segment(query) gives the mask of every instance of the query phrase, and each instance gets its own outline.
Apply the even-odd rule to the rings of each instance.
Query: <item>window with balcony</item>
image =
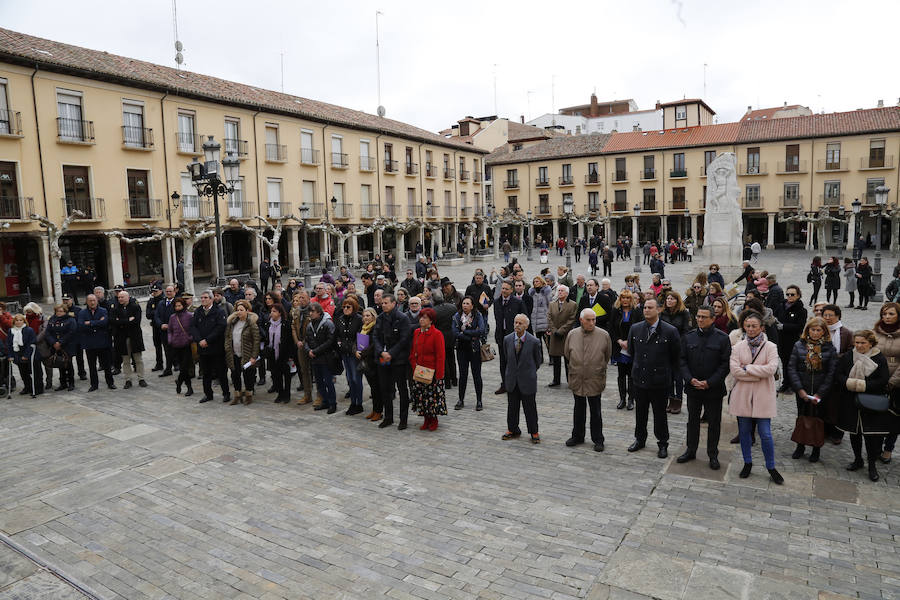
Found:
[[[348,155],[343,152],[343,140],[342,136],[332,135],[331,140],[331,164],[333,168],[341,169],[349,167]]]
[[[277,125],[266,125],[265,130],[265,137],[266,161],[273,162],[282,162],[286,160],[286,146],[280,145],[279,140],[279,129]]]
[[[685,163],[685,153],[674,153],[673,156],[673,169],[669,176],[674,178],[679,177],[686,177],[687,173]]]
[[[871,140],[868,159],[868,168],[881,168],[885,166],[885,139],[878,139],[876,140]]]
[[[562,174],[560,180],[560,185],[570,185],[573,183],[572,168],[571,164],[567,163],[562,165]]]
[[[549,186],[548,166],[542,166],[538,168],[538,176],[536,182],[537,186]]]
[[[197,219],[201,217],[201,206],[198,192],[193,183],[189,173],[181,173],[181,196],[180,200],[182,208],[182,217],[185,219]]]
[[[686,192],[684,187],[672,187],[672,210],[686,210]]]
[[[426,150],[425,155],[425,173],[426,177],[432,178],[436,176],[436,168],[433,162],[433,154],[431,150]]]
[[[761,208],[762,206],[761,202],[760,185],[747,185],[745,189],[745,208]]]
[[[385,204],[384,208],[385,212],[385,216],[395,216],[399,217],[399,206],[395,204],[394,186],[385,186]]]
[[[365,171],[375,171],[375,161],[370,152],[370,142],[367,140],[361,140],[359,152],[360,154],[360,170]]]
[[[586,183],[591,184],[595,184],[599,182],[598,162],[589,162],[587,166],[587,176]]]
[[[407,189],[407,209],[408,207],[407,216],[410,217],[421,217],[422,215],[421,207],[417,205],[416,196],[416,189],[411,187]]]
[[[863,202],[867,205],[876,205],[875,189],[880,186],[884,186],[885,182],[884,178],[869,178],[866,182],[866,190]]]
[[[347,218],[351,217],[349,204],[346,203],[345,198],[345,185],[342,183],[333,183],[333,198],[337,201],[332,204],[334,214],[333,215],[334,218]]]
[[[278,218],[282,216],[282,180],[279,178],[267,178],[267,192],[268,214],[268,218]],[[285,217],[288,212],[284,212]]]
[[[236,118],[226,118],[224,121],[223,158],[228,156],[229,151],[236,157],[244,157],[248,156],[248,145],[247,141],[241,139],[241,135],[240,120]]]
[[[80,92],[57,90],[58,114],[58,136],[61,141],[78,142],[93,142],[93,122],[83,121],[82,97]]]
[[[96,218],[90,184],[89,171],[88,167],[63,165],[63,173],[65,200],[66,216],[70,215],[77,210],[83,212],[87,220]]]
[[[799,172],[799,144],[790,144],[785,146],[785,159],[784,172]]]
[[[550,203],[549,194],[540,194],[539,198],[537,214],[540,215],[551,215],[551,208]]]
[[[12,114],[9,109],[7,90],[7,80],[0,77],[0,135],[9,135],[13,133],[15,126],[13,122]]]
[[[178,123],[177,140],[179,152],[191,154],[202,152],[202,145],[196,133],[195,118],[195,114],[179,110],[177,119]]]
[[[455,217],[455,211],[456,207],[453,205],[452,194],[449,190],[444,190],[444,209],[446,217]]]
[[[450,163],[450,158],[448,154],[443,154],[443,168],[444,178],[451,178],[453,170],[450,166],[451,162]]]
[[[837,143],[828,143],[826,149],[825,170],[841,170],[841,145],[838,141]]]
[[[152,138],[149,129],[145,129],[144,124],[144,108],[143,103],[135,101],[123,101],[122,107],[123,111],[123,142],[126,147],[137,148],[148,148],[152,146]]]
[[[149,183],[148,172],[144,170],[128,169],[126,173],[128,193],[128,214],[131,219],[148,219],[154,216],[151,210],[151,203],[149,193]]]
[[[480,161],[477,159],[473,159],[473,171],[472,169],[473,174],[474,182],[479,184],[482,180],[482,174]]]
[[[616,190],[614,197],[614,211],[619,212],[627,212],[629,209],[627,203],[627,190]]]
[[[657,211],[655,193],[655,189],[643,189],[643,196],[642,211]]]
[[[642,179],[647,180],[652,180],[656,178],[655,171],[655,155],[644,155],[643,158],[643,166]]]
[[[746,174],[753,175],[761,173],[760,168],[760,151],[759,147],[752,147],[747,149],[747,159]]]
[[[588,192],[588,196],[587,211],[590,212],[599,211],[600,207],[599,192]]]
[[[511,189],[518,188],[518,178],[517,169],[508,169],[506,172],[507,176],[505,186],[507,189]]]
[[[839,206],[841,203],[841,181],[826,181],[824,185],[823,205],[828,206]]]
[[[233,183],[233,191],[227,195],[228,214],[229,218],[236,219],[243,219],[251,217],[249,205],[245,206],[243,200],[244,177],[242,175],[239,180]]]
[[[615,159],[614,181],[627,181],[626,158],[620,157]]]
[[[10,162],[0,162],[0,219],[9,220],[22,220],[28,218],[28,214],[26,214],[19,195],[16,163]]]
[[[371,186],[367,184],[360,185],[360,196],[361,216],[364,218],[375,218],[379,216],[378,205],[373,203],[372,204],[371,191]]]
[[[781,205],[781,208],[790,209],[800,209],[800,187],[799,183],[784,183],[783,194]]]
[[[317,151],[314,147],[313,132],[306,130],[301,130],[300,143],[301,141],[301,164],[314,165],[318,164]]]
[[[389,173],[396,172],[398,168],[397,163],[393,158],[393,149],[392,144],[385,143],[384,146],[384,171]]]

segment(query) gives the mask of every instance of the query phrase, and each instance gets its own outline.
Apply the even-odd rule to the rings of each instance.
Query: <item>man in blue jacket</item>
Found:
[[[203,376],[204,397],[198,402],[204,403],[213,399],[212,381],[214,376],[218,379],[223,393],[223,402],[231,401],[228,381],[226,375],[224,352],[224,340],[226,324],[226,319],[223,309],[214,304],[212,293],[207,290],[200,295],[201,307],[194,311],[189,330],[192,339],[197,342],[198,348],[200,369]]]
[[[110,369],[110,347],[109,320],[107,311],[99,306],[97,297],[93,294],[88,294],[86,301],[87,306],[78,313],[77,320],[81,348],[85,350],[90,377],[90,387],[87,392],[92,392],[98,390],[98,379],[97,364],[99,361],[99,368],[104,371],[106,383],[109,389],[116,389]]]
[[[375,354],[379,364],[379,379],[384,405],[384,416],[379,428],[385,428],[393,424],[393,399],[395,386],[400,395],[400,419],[398,430],[406,429],[409,403],[409,392],[407,382],[407,376],[410,346],[413,332],[409,319],[398,309],[394,296],[388,293],[382,296],[382,313],[377,317],[373,333],[375,348]]]

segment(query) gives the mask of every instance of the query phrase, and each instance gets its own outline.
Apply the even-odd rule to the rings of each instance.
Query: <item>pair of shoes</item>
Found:
[[[66,390],[70,392],[75,390],[75,388],[74,384],[70,384]]]
[[[461,410],[463,407],[464,409],[464,401],[462,400],[460,400],[455,404],[454,409],[455,410]]]
[[[212,400],[212,397],[204,395],[204,397],[199,400],[199,403],[204,403],[208,402]]]
[[[123,387],[123,389],[131,389],[132,387],[132,383],[129,379],[128,381],[126,381]]]
[[[618,403],[616,407],[617,411],[623,409],[626,405],[626,400],[623,396]]]
[[[846,470],[851,471],[855,471],[863,467],[864,465],[862,458],[856,458],[846,466]]]
[[[767,469],[773,482],[781,486],[784,482],[784,478],[776,469],[772,468],[773,469]]]
[[[795,450],[792,454],[792,459],[798,459],[804,456],[805,452],[805,446],[801,444],[797,444]]]
[[[745,479],[749,477],[752,467],[752,462],[748,463],[745,463],[744,466],[739,474],[739,478]]]
[[[232,398],[229,403],[230,407],[232,405],[236,405],[240,403],[242,403],[243,399],[244,392],[236,392],[234,396]]]
[[[375,413],[376,412],[372,411],[364,418],[367,420],[371,420]]]
[[[891,451],[885,451],[879,456],[879,460],[884,464],[888,464],[890,463],[892,458],[891,455]]]
[[[735,435],[730,441],[731,444],[739,444],[740,442],[740,438],[739,434],[737,435]]]
[[[658,458],[663,459],[667,458],[668,454],[667,452],[668,444],[659,444],[659,448],[657,454]]]
[[[423,424],[420,426],[420,430],[427,430],[430,428],[431,422],[431,418],[433,418],[429,416],[425,416]]]
[[[477,400],[476,402],[476,406],[475,410],[478,411],[482,411],[483,409],[483,405],[481,400]]]
[[[438,424],[439,424],[437,416],[433,416],[432,418],[431,416],[431,422],[429,428],[430,431],[434,431],[438,428]]]
[[[634,400],[630,397],[627,402],[627,404],[626,409],[629,411],[634,410]]]
[[[139,387],[144,388],[148,387],[148,386],[147,382],[143,379],[140,379],[138,382]]]
[[[362,406],[363,405],[351,405],[349,409],[347,410],[345,414],[350,416],[354,415],[359,414],[364,410]]]
[[[495,395],[500,395],[506,393],[506,389],[505,386],[501,385],[497,390],[494,391]]]
[[[532,444],[540,444],[541,441],[539,433],[533,433],[535,434],[530,434],[530,436]]]
[[[502,435],[501,439],[504,440],[509,440],[517,438],[521,436],[521,432],[514,433],[509,431],[506,432],[506,433]]]
[[[385,420],[382,420],[378,427],[381,428],[385,428],[390,426],[393,424],[393,420],[383,419]]]
[[[711,470],[719,470],[720,468],[720,464],[718,459],[717,456],[710,456],[709,459],[709,466]]]
[[[594,444],[594,451],[599,452],[603,452],[604,450],[604,444],[603,442],[599,442]]]
[[[849,304],[844,307],[846,308],[854,308],[854,305],[853,304]]]
[[[571,437],[564,443],[568,447],[573,447],[584,443],[584,439],[576,439],[575,437]]]
[[[562,384],[558,381],[554,381],[554,382],[549,383],[547,387],[552,388],[558,387]]]
[[[382,413],[374,412],[373,412],[370,420],[374,422],[381,421],[382,417]]]
[[[151,370],[151,372],[155,372],[160,371],[163,369],[163,366],[159,364],[156,364]]]
[[[305,396],[298,399],[297,404],[300,405],[304,405],[309,403],[312,402],[311,398],[307,397],[309,396]]]
[[[627,449],[628,452],[635,452],[640,450],[645,447],[645,442],[635,440]]]
[[[815,446],[812,450],[809,458],[809,462],[814,463],[819,461],[820,455],[820,448],[816,447]]]
[[[688,450],[678,457],[677,456],[676,462],[680,464],[685,463],[689,461],[695,460],[696,454],[694,451]]]

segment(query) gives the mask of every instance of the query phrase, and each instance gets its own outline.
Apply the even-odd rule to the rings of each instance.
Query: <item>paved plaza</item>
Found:
[[[175,396],[173,379],[148,376],[149,388],[88,393],[83,381],[75,392],[0,400],[0,543],[0,600],[98,597],[128,599],[329,598],[642,599],[788,598],[797,600],[900,597],[900,465],[879,465],[881,480],[873,485],[863,471],[848,473],[843,466],[851,460],[850,443],[824,446],[820,463],[791,459],[794,396],[781,396],[773,425],[778,467],[786,481],[782,487],[769,482],[758,445],[753,448],[758,467],[748,479],[739,479],[740,450],[728,443],[736,428],[733,417],[724,415],[719,472],[707,469],[702,440],[697,461],[678,466],[674,459],[684,448],[686,413],[670,417],[670,459],[657,459],[654,445],[631,455],[625,450],[633,438],[634,411],[616,411],[615,372],[611,371],[602,400],[606,451],[595,453],[590,444],[568,449],[573,400],[566,388],[548,389],[551,369],[545,364],[539,373],[540,446],[523,439],[504,442],[506,397],[492,394],[499,384],[498,361],[485,365],[485,411],[476,413],[471,389],[466,408],[441,418],[437,432],[419,431],[420,417],[411,417],[409,430],[381,429],[359,416],[344,416],[345,400],[333,416],[307,406],[273,404],[264,393],[249,407]],[[782,285],[797,283],[809,294],[805,278],[811,254],[799,251],[764,251],[759,264],[777,274]],[[705,264],[699,255],[694,262],[666,266],[675,289],[682,291]],[[875,305],[867,311],[846,310],[843,321],[852,329],[872,326],[878,315]],[[476,263],[441,269],[464,290]],[[620,262],[613,265],[615,288],[634,265]],[[887,258],[883,269],[888,277],[897,258]],[[536,261],[525,264],[529,276],[541,267]],[[347,390],[344,378],[338,377],[338,398]],[[644,266],[641,283],[650,284],[649,270]],[[448,405],[455,403],[456,389],[448,392]],[[584,260],[573,271],[588,272]]]

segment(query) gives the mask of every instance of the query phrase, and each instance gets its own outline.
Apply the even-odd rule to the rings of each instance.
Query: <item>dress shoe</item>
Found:
[[[506,433],[502,435],[502,440],[509,440],[521,437],[521,433],[515,433],[507,431]]]
[[[66,390],[70,392],[75,390],[75,388],[74,384],[70,384]]]
[[[568,447],[573,447],[584,443],[584,439],[576,439],[575,437],[571,437],[564,443]]]
[[[676,462],[680,464],[690,461],[695,460],[696,456],[695,452],[688,450],[681,455],[677,457]]]
[[[772,468],[773,469],[767,469],[773,482],[781,486],[784,482],[784,478],[776,469]]]
[[[176,392],[177,394],[181,394],[182,388],[182,383],[179,381],[177,381],[176,384]]]
[[[349,399],[350,397],[350,393],[348,390],[345,394],[344,399]]]
[[[712,456],[710,457],[709,458],[709,466],[711,470],[719,470],[720,468],[720,464],[718,459],[717,456]]]
[[[644,448],[645,446],[645,442],[640,442],[642,441],[635,440],[627,449],[628,452],[635,452],[640,450]]]
[[[131,389],[132,387],[132,383],[129,379],[128,381],[126,381],[123,387],[123,389]]]
[[[503,394],[506,393],[506,387],[501,385],[494,393],[497,395]]]
[[[475,410],[478,411],[482,411],[483,409],[483,405],[481,400],[477,400],[476,402],[476,406]]]
[[[532,444],[540,444],[541,440],[540,435],[537,433],[533,434],[530,434],[530,436]]]
[[[739,474],[739,478],[748,478],[752,469],[752,462],[748,462],[750,463],[745,463],[742,469]]]
[[[634,400],[630,398],[629,398],[627,402],[627,404],[626,409],[629,411],[634,410]]]
[[[558,381],[555,381],[548,384],[549,389],[550,388],[555,388],[560,386],[562,384]]]
[[[210,401],[213,399],[209,396],[205,396],[199,400],[199,403],[205,403]]]
[[[667,453],[668,444],[659,444],[659,447],[657,455],[659,459],[664,459],[668,457],[668,451]]]
[[[117,368],[111,370],[111,374],[114,376],[121,374],[121,370]]]
[[[171,376],[172,375],[172,371],[170,370],[164,370],[158,377],[162,378],[163,377]]]
[[[846,471],[855,471],[863,467],[864,465],[862,458],[856,458],[853,462],[849,463],[846,467]]]
[[[814,447],[811,452],[809,459],[809,462],[814,463],[819,461],[820,457],[820,448],[816,447]]]
[[[739,444],[740,442],[740,438],[739,434],[737,435],[735,435],[730,441],[731,444]]]
[[[138,382],[139,387],[144,388],[148,387],[148,386],[147,382],[143,379],[140,379]]]
[[[117,386],[113,383],[107,385],[108,389],[113,390],[117,389]]]
[[[223,403],[227,403],[230,402],[231,398],[230,392],[223,395]]]
[[[625,398],[621,398],[616,407],[617,410],[620,410],[626,407],[626,400]]]
[[[328,406],[324,404],[319,404],[321,405],[314,406],[314,410],[317,411],[324,410],[328,408]],[[276,404],[278,401],[278,399],[276,399]]]
[[[360,414],[364,410],[362,406],[363,405],[351,405],[348,409],[345,414],[349,416]]]
[[[377,426],[380,428],[386,428],[392,425],[394,421],[385,419]]]
[[[336,406],[329,406],[326,412],[328,414],[334,414],[336,411]]]
[[[798,459],[804,456],[805,452],[805,446],[801,444],[797,444],[796,448],[792,454],[792,459]]]
[[[670,402],[670,408],[668,412],[672,414],[680,414],[683,400],[679,398],[675,398],[673,397]]]
[[[375,415],[374,411],[372,411],[364,418],[367,420],[372,420],[373,416]]]
[[[185,397],[188,397],[193,395],[195,393],[190,385],[187,386],[187,390],[185,393]]]
[[[604,450],[604,444],[603,442],[599,442],[594,444],[594,451],[599,452],[603,452]]]
[[[267,389],[267,393],[271,393],[269,394],[276,392],[276,389],[274,385]]]
[[[19,395],[26,395],[31,394],[31,390],[28,389],[24,389],[19,392]],[[93,391],[97,389],[95,386],[93,389],[87,390],[89,391]]]
[[[407,429],[407,424],[405,421],[401,421],[398,425],[397,429],[402,431],[403,430]]]
[[[464,409],[464,404],[463,400],[459,400],[456,404],[455,403],[454,410],[461,410],[463,407]]]
[[[163,366],[158,364],[151,369],[151,372],[155,372],[163,370]]]

